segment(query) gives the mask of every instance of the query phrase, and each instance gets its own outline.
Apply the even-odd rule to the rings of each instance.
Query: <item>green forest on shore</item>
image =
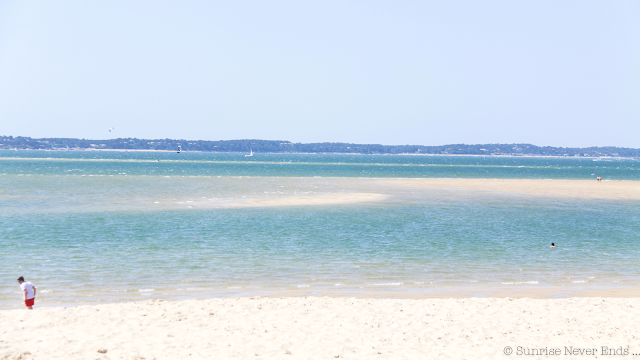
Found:
[[[16,136],[0,136],[0,149],[63,150],[154,150],[177,151],[224,152],[287,153],[340,153],[363,154],[402,154],[477,155],[568,156],[600,157],[604,156],[619,157],[640,157],[640,149],[613,147],[595,147],[579,148],[540,146],[528,144],[477,144],[473,145],[459,144],[436,146],[414,145],[391,145],[369,144],[335,143],[295,143],[283,140],[220,140],[216,141],[200,140],[122,138],[102,140],[77,139],[73,138],[35,138]]]

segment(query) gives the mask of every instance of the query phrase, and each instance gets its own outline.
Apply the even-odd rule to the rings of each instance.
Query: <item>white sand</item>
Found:
[[[583,359],[596,357],[584,355],[567,355],[565,347],[596,349],[598,358],[632,359],[632,353],[640,353],[640,298],[590,298],[542,299],[483,298],[392,300],[317,297],[310,298],[293,297],[289,298],[237,298],[183,301],[179,302],[155,301],[62,308],[37,308],[33,310],[0,311],[0,359],[312,359],[524,359]],[[559,348],[562,356],[504,356],[503,351],[506,346],[533,348]],[[601,356],[602,346],[629,350],[629,356]]]
[[[551,180],[529,179],[460,179],[429,178],[425,179],[392,179],[384,180],[385,183],[395,185],[426,188],[457,189],[515,193],[533,195],[556,195],[603,198],[636,199],[640,199],[640,181],[604,181],[598,182],[594,180]]]

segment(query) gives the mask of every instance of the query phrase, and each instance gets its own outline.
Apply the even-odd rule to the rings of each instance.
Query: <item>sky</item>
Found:
[[[640,2],[636,1],[294,1],[76,1],[0,0],[0,135],[102,139],[121,137],[190,139],[195,140],[262,139],[301,142],[336,142],[425,145],[503,143],[530,143],[543,146],[616,146],[640,148]]]

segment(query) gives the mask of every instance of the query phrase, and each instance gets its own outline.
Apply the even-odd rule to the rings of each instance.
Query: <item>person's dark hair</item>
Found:
[[[554,244],[552,241],[551,246],[555,246],[555,242]]]
[[[21,276],[16,280],[21,281],[25,282],[23,281],[25,281],[23,276]]]

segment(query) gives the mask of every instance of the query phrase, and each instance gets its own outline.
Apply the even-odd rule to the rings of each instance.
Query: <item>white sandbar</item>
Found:
[[[489,191],[496,192],[505,192],[536,195],[557,195],[604,198],[635,199],[640,199],[640,181],[603,181],[599,182],[595,180],[552,180],[530,179],[458,179],[436,178],[425,178],[423,179],[392,179],[384,180],[385,183],[404,186],[431,188],[440,188]]]

